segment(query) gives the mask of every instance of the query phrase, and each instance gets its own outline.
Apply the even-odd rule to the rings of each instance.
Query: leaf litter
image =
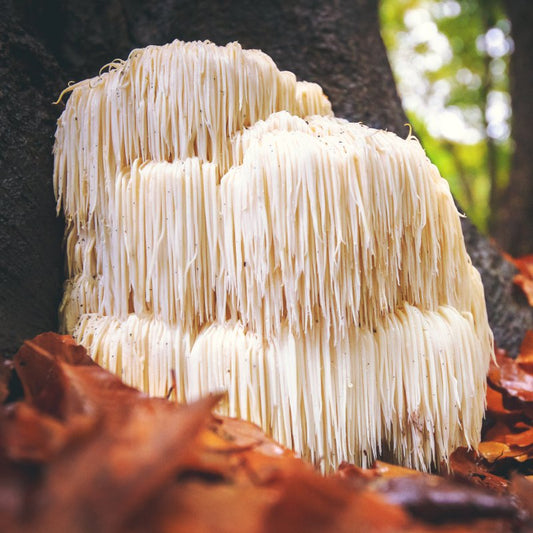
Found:
[[[481,442],[477,450],[460,448],[453,453],[442,475],[426,474],[377,460],[369,470],[343,463],[335,473],[326,477],[250,423],[212,414],[212,410],[221,397],[211,396],[186,406],[145,395],[98,366],[72,338],[47,332],[25,342],[13,360],[0,360],[0,530],[14,533],[59,531],[80,532],[165,532],[404,531],[434,531],[455,533],[465,531],[533,531],[533,332],[527,332],[517,359],[510,359],[503,350],[497,350],[488,377],[486,418]],[[520,272],[514,280],[533,304],[533,255],[513,260]]]

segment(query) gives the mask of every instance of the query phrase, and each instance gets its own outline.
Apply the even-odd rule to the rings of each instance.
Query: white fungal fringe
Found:
[[[269,57],[258,51],[243,51],[236,42],[221,48],[211,43],[174,43],[133,51],[127,61],[112,62],[108,72],[74,86],[56,133],[54,182],[58,205],[65,212],[68,279],[60,312],[62,328],[76,337],[99,363],[151,394],[165,396],[175,382],[173,397],[183,402],[214,391],[228,390],[227,400],[219,407],[222,412],[254,421],[277,439],[328,470],[346,460],[366,465],[381,454],[422,470],[439,465],[456,446],[477,443],[484,406],[485,373],[493,350],[480,277],[466,253],[458,215],[447,185],[413,136],[404,141],[395,135],[332,117],[329,102],[318,85],[297,81],[292,73],[280,72]]]
[[[149,318],[140,318],[133,313],[122,321],[114,317],[91,314],[83,314],[73,331],[73,335],[79,343],[87,347],[96,362],[119,376],[125,383],[141,389],[154,396],[165,397],[170,393],[180,402],[186,401],[185,390],[185,362],[190,353],[194,336],[178,325],[171,326],[162,321]]]
[[[125,320],[85,314],[75,331],[75,337],[93,353],[98,363],[111,369],[133,386],[143,382],[149,394],[166,395],[171,384],[169,369],[174,368],[179,379],[174,395],[180,401],[192,401],[213,392],[227,392],[226,398],[218,407],[218,413],[249,420],[261,426],[275,439],[328,470],[347,460],[367,467],[385,450],[392,450],[393,460],[413,468],[426,470],[448,460],[449,452],[459,446],[469,446],[478,444],[484,405],[484,380],[478,379],[486,370],[491,347],[476,337],[472,316],[448,306],[424,312],[413,306],[407,305],[379,320],[375,330],[353,327],[335,345],[322,320],[303,335],[295,335],[285,322],[278,337],[269,341],[245,329],[241,323],[211,324],[195,335],[159,320],[142,319],[133,314]]]
[[[228,139],[236,132],[278,111],[286,110],[295,115],[331,114],[331,105],[317,84],[297,82],[294,74],[286,71],[280,72],[270,57],[257,50],[243,50],[237,42],[220,47],[208,42],[182,42],[177,40],[164,46],[150,46],[141,50],[134,50],[126,62],[112,64],[109,71],[74,85],[66,108],[59,120],[56,134],[54,184],[59,209],[62,205],[67,217],[73,216],[82,225],[104,200],[112,179],[122,167],[131,165],[135,159],[162,161],[171,161],[195,157],[218,164],[223,169],[230,168]]]
[[[70,268],[72,289],[65,291],[65,300],[74,301],[68,309],[70,323],[84,313],[97,313],[125,318],[129,313],[143,314],[152,312],[170,323],[180,322],[186,325],[211,321],[215,318],[215,283],[218,266],[217,173],[215,165],[192,158],[172,163],[141,162],[137,158],[131,168],[123,168],[114,179],[114,189],[109,193],[107,203],[98,206],[90,223],[81,230],[77,241],[75,224],[68,229],[67,262]],[[84,304],[76,309],[76,301]]]
[[[130,313],[151,313],[170,323],[199,324],[233,317],[260,334],[276,335],[285,316],[294,332],[306,331],[319,315],[336,338],[353,324],[369,327],[404,302],[430,310],[447,304],[472,313],[479,324],[486,323],[481,283],[466,254],[459,219],[445,181],[429,163],[418,142],[401,140],[395,135],[348,123],[313,117],[305,121],[280,112],[234,139],[234,160],[239,162],[218,182],[216,165],[191,158],[173,163],[135,162],[122,170],[113,179],[114,187],[75,241],[76,227],[73,223],[68,231],[67,257],[75,293],[85,294],[77,316],[87,312],[125,317]],[[333,136],[325,134],[326,120],[343,129]]]
[[[221,271],[224,277],[224,287],[217,287],[217,295],[227,291],[231,309],[237,309],[240,321],[257,331],[269,335],[278,331],[281,320],[287,316],[292,331],[306,330],[317,316],[323,316],[336,336],[353,324],[372,327],[380,317],[406,302],[432,311],[439,305],[449,305],[472,312],[481,325],[486,322],[482,285],[467,256],[458,215],[446,183],[427,159],[418,142],[402,140],[393,134],[323,118],[309,118],[307,132],[298,118],[293,131],[282,131],[289,123],[273,117],[276,128],[268,132],[268,121],[247,131],[235,152],[242,152],[242,164],[234,167],[222,178],[220,189],[221,228]],[[345,127],[334,136],[324,135],[323,124],[334,121],[333,126]]]

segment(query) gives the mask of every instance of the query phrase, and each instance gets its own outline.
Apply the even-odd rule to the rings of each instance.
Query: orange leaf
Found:
[[[508,482],[504,479],[489,472],[488,467],[484,463],[481,456],[477,455],[475,451],[466,449],[465,447],[460,447],[451,454],[450,459],[450,468],[454,476],[458,478],[463,479],[473,484],[485,487],[501,493],[505,492],[508,486]]]
[[[515,361],[504,364],[501,370],[501,385],[507,392],[511,396],[516,397],[525,402],[533,402],[533,374],[526,373],[521,369]]]
[[[209,414],[217,398],[208,398],[186,407],[149,397],[128,386],[90,360],[83,349],[75,345],[70,338],[47,333],[24,344],[14,360],[14,367],[26,395],[13,397],[13,380],[4,378],[11,403],[0,405],[0,492],[9,505],[0,504],[0,530],[5,531],[177,531],[326,531],[434,531],[431,522],[457,520],[458,514],[469,519],[468,526],[450,525],[445,531],[486,531],[486,525],[515,517],[516,509],[505,495],[492,495],[467,486],[378,461],[370,471],[345,464],[335,476],[323,477],[293,453],[266,436],[257,426],[238,420]],[[475,483],[502,492],[508,483],[490,473],[480,457],[459,458],[454,452],[451,467]],[[526,470],[532,448],[505,445],[507,457],[516,457],[515,464]],[[506,416],[501,396],[490,402]],[[515,424],[513,430],[524,428],[527,433],[530,426]],[[479,526],[472,516],[482,519]],[[523,468],[517,461],[527,461]]]
[[[533,375],[523,370],[521,366],[514,360],[506,356],[504,350],[496,349],[496,363],[491,362],[487,379],[490,386],[500,391],[504,391],[510,396],[515,397],[525,402],[533,402]]]
[[[501,365],[508,361],[507,352],[503,349],[496,347],[495,350],[495,355],[496,361],[491,360],[489,369],[488,378],[490,384],[497,388],[501,388],[500,380],[501,376]]]
[[[506,444],[492,441],[482,442],[478,445],[478,452],[488,461],[492,463],[503,457],[510,449]]]
[[[505,443],[505,439],[507,435],[511,433],[511,429],[502,421],[498,420],[496,424],[489,429],[485,434],[483,440],[486,441],[491,441]]]
[[[505,438],[505,443],[509,445],[513,445],[522,448],[527,447],[533,445],[533,428],[529,428],[529,429],[520,433],[509,433]]]
[[[401,477],[417,475],[422,475],[419,471],[395,465],[380,461],[375,461],[372,469],[376,471],[380,477],[390,478],[397,477]]]
[[[533,279],[533,254],[522,256],[518,258],[513,258],[512,261],[522,274],[527,277]]]
[[[529,330],[531,331],[527,331],[521,346],[519,355],[516,360],[517,364],[525,371],[533,375],[533,331]]]
[[[521,410],[510,410],[505,407],[503,401],[503,396],[502,392],[496,390],[489,385],[487,388],[486,398],[487,396],[487,413],[497,420],[506,420],[515,418],[521,414]],[[487,440],[495,440],[491,438]]]

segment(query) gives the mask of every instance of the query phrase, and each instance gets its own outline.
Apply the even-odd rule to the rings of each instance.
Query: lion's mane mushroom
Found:
[[[484,407],[485,374],[493,348],[480,278],[466,254],[458,215],[447,186],[416,141],[333,118],[328,100],[317,85],[297,81],[292,73],[278,71],[271,59],[260,51],[245,51],[236,42],[220,48],[209,42],[175,43],[133,51],[127,61],[110,64],[108,72],[75,85],[58,124],[55,148],[55,183],[58,207],[65,211],[68,277],[61,313],[63,328],[77,338],[99,363],[119,374],[127,382],[156,395],[166,395],[176,375],[175,397],[182,402],[222,389],[229,393],[218,411],[254,421],[274,437],[329,470],[343,460],[365,465],[384,452],[406,465],[425,470],[440,464],[456,446],[478,443]]]

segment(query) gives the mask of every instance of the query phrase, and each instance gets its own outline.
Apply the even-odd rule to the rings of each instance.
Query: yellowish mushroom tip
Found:
[[[62,327],[86,347],[97,362],[151,394],[186,401],[221,390],[227,394],[218,411],[255,422],[271,435],[328,471],[345,460],[366,466],[382,455],[403,464],[424,470],[439,467],[455,447],[477,445],[483,416],[485,376],[493,349],[481,282],[466,253],[458,214],[446,184],[419,145],[394,135],[335,118],[319,85],[297,81],[292,73],[279,71],[268,55],[242,49],[236,42],[220,48],[209,42],[174,43],[133,51],[125,63],[114,61],[100,78],[77,84],[57,125],[53,189],[68,221],[65,240],[69,278],[61,308]]]
[[[73,85],[74,83],[73,81],[69,81],[66,88],[61,92],[57,100],[53,102],[52,101],[52,105],[57,105],[61,102],[63,97],[74,89]]]

